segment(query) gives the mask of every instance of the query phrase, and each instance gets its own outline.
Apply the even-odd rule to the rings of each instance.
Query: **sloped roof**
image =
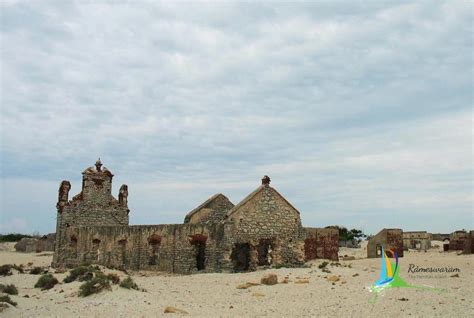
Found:
[[[224,195],[222,193],[218,193],[216,194],[215,194],[209,198],[197,207],[188,213],[185,217],[185,223],[189,221],[193,215],[199,211],[203,208],[207,207],[209,205],[215,200],[221,196],[232,204],[228,198]]]
[[[294,207],[291,203],[274,188],[269,186],[270,185],[261,185],[236,205],[230,210],[226,213],[226,218],[227,218],[257,195],[259,193],[267,187],[271,188],[278,196],[282,199],[292,208],[299,214],[300,214],[299,210]]]

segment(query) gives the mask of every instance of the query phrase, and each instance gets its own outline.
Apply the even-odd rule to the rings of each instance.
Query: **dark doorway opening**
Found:
[[[126,268],[128,264],[127,251],[127,241],[126,239],[122,239],[118,241],[118,243],[120,247],[121,262],[121,266],[125,267]]]
[[[269,265],[272,263],[272,256],[273,258],[272,252],[273,248],[271,239],[261,239],[257,247],[258,262],[258,266],[262,266]]]
[[[153,235],[152,235],[148,238],[149,250],[148,265],[157,265],[158,261],[158,255],[159,249],[161,242],[161,236],[155,234]]]
[[[206,255],[206,246],[207,236],[200,234],[195,234],[190,236],[190,242],[195,248],[196,269],[199,271],[205,269]]]
[[[380,245],[376,245],[376,255],[382,257],[382,247]]]
[[[305,246],[304,244],[305,256],[306,260],[309,260],[316,259],[317,255],[317,249],[316,238],[314,237],[307,237],[309,238],[305,239]]]
[[[196,254],[196,264],[197,270],[204,270],[205,268],[205,251],[206,247],[205,243],[200,242],[196,244],[197,253]]]
[[[238,243],[236,244],[235,244],[231,254],[231,259],[233,263],[234,271],[238,272],[242,271],[246,271],[249,269],[250,265],[250,247],[249,243]]]

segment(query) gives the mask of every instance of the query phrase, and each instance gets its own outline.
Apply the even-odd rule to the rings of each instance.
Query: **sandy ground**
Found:
[[[20,295],[11,297],[19,305],[5,310],[0,315],[7,317],[169,317],[185,315],[164,313],[165,306],[172,306],[189,312],[187,316],[206,317],[397,317],[431,317],[435,316],[452,317],[472,317],[474,313],[474,255],[458,255],[454,252],[442,253],[438,247],[427,252],[409,251],[400,260],[400,276],[411,284],[443,288],[443,292],[402,288],[387,289],[373,304],[369,302],[373,294],[368,289],[379,276],[380,259],[366,259],[365,247],[358,249],[341,248],[340,255],[353,255],[357,259],[349,261],[340,261],[341,266],[327,266],[331,273],[325,273],[317,267],[323,260],[308,263],[312,267],[293,269],[286,268],[261,270],[249,273],[229,274],[202,274],[183,276],[143,272],[132,273],[132,278],[147,292],[124,289],[114,285],[110,290],[84,298],[76,297],[80,282],[62,283],[47,291],[32,288],[39,276],[14,272],[12,276],[0,277],[0,284],[16,284]],[[32,262],[34,266],[48,266],[52,258],[51,253],[27,254],[14,252],[5,247],[0,250],[0,264],[15,263],[25,265]],[[459,277],[451,277],[451,274],[408,273],[409,263],[422,267],[455,267],[460,269]],[[266,273],[276,273],[280,282],[288,275],[289,283],[270,286],[262,285],[237,290],[238,285],[248,282],[258,282]],[[324,277],[337,275],[340,279],[333,284]],[[62,282],[67,273],[56,273],[56,277]],[[104,270],[118,273],[122,278],[127,277],[123,272]],[[308,283],[296,283],[302,279],[307,279]]]

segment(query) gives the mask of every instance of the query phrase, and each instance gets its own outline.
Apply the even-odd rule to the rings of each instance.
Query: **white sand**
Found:
[[[165,306],[171,306],[188,311],[188,316],[211,317],[252,317],[256,316],[285,317],[319,316],[346,317],[430,317],[434,316],[453,317],[472,317],[474,312],[474,255],[457,255],[453,252],[443,254],[437,248],[426,252],[409,251],[400,260],[400,276],[412,285],[427,285],[445,289],[443,293],[403,288],[387,289],[374,304],[368,302],[372,295],[369,291],[370,285],[379,277],[380,259],[366,259],[365,245],[359,249],[341,248],[340,255],[354,255],[357,259],[353,261],[339,261],[344,265],[352,264],[352,268],[328,266],[332,273],[326,275],[316,266],[324,260],[311,261],[312,268],[286,269],[273,269],[241,274],[204,274],[181,276],[146,272],[133,273],[133,278],[146,292],[125,289],[115,286],[109,291],[83,298],[76,297],[80,282],[75,282],[68,284],[62,283],[47,291],[32,288],[39,276],[14,272],[12,276],[0,277],[1,284],[15,284],[19,290],[19,296],[10,296],[19,306],[6,309],[1,315],[8,317],[75,317],[79,316],[96,317],[165,317],[182,316],[182,314],[163,314]],[[53,256],[42,256],[0,250],[0,264],[12,263],[26,264],[33,261],[33,266],[48,266]],[[421,278],[407,272],[410,263],[425,267],[458,267],[461,271],[458,279],[447,274],[422,274],[429,277]],[[259,282],[261,277],[269,272],[278,274],[280,282],[288,274],[290,283],[271,286],[255,286],[248,289],[236,289],[238,285],[247,282]],[[327,275],[340,275],[340,280],[333,285],[325,279]],[[310,279],[308,284],[296,284],[298,277]],[[54,274],[61,282],[65,274]],[[126,274],[116,271],[123,279]],[[409,301],[400,301],[404,297]]]

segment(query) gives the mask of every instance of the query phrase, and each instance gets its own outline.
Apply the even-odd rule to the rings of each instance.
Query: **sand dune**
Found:
[[[387,290],[373,303],[368,303],[373,294],[369,292],[369,287],[379,277],[380,259],[366,259],[364,246],[359,249],[341,248],[340,255],[356,256],[356,260],[339,262],[340,266],[327,266],[331,273],[325,273],[317,266],[324,261],[319,260],[308,263],[312,267],[293,269],[286,268],[261,270],[256,272],[232,274],[201,274],[184,276],[147,272],[132,273],[133,279],[147,292],[124,289],[114,285],[110,290],[84,298],[76,296],[80,282],[62,283],[47,291],[32,288],[39,276],[14,272],[12,276],[0,277],[0,283],[17,285],[19,296],[11,296],[18,306],[5,309],[1,315],[5,317],[158,317],[188,316],[203,317],[327,317],[398,317],[402,316],[425,317],[471,317],[474,312],[474,256],[440,252],[439,248],[426,252],[408,251],[400,261],[400,276],[411,284],[432,286],[446,290],[442,292],[395,288]],[[0,251],[0,264],[13,263],[34,266],[48,266],[52,258],[51,253],[29,254],[18,253],[11,251]],[[459,277],[453,277],[449,274],[416,274],[408,273],[409,264],[415,264],[420,267],[455,267],[460,269]],[[260,282],[260,278],[269,273],[276,273],[281,283],[287,276],[287,282],[271,286],[263,285],[251,286],[246,289],[236,289],[239,285],[249,282]],[[167,306],[178,308],[188,313],[163,313]],[[56,277],[62,282],[67,273],[56,273]],[[124,273],[105,269],[106,272],[115,272],[122,278],[127,277]],[[327,279],[334,275],[334,283]]]

